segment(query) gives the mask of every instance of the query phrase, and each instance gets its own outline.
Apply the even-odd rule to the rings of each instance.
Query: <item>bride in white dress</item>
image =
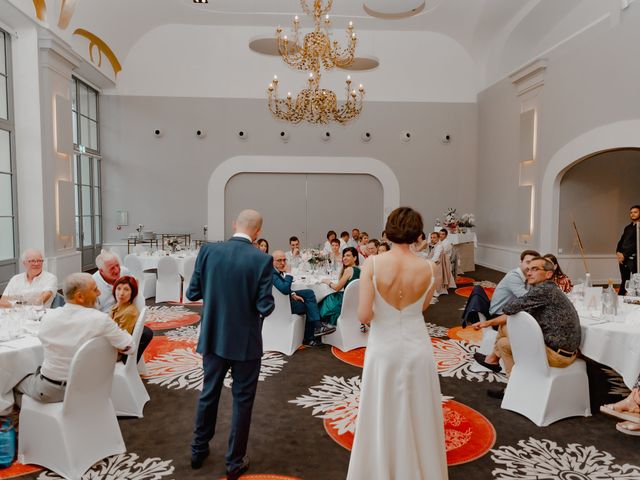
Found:
[[[385,230],[393,245],[389,252],[367,259],[360,278],[359,320],[365,324],[371,324],[365,358],[358,416],[347,480],[439,480],[448,478],[445,447],[445,439],[440,387],[430,340],[422,314],[428,307],[434,290],[434,276],[432,263],[416,256],[408,248],[422,230],[422,221],[419,213],[407,207],[402,207],[390,213]]]

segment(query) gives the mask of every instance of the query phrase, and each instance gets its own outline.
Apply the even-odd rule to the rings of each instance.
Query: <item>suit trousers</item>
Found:
[[[637,273],[637,265],[634,258],[629,259],[629,255],[625,254],[625,260],[619,264],[619,268],[621,277],[621,282],[618,294],[622,296],[626,295],[625,281],[630,280],[631,274],[633,273]]]
[[[17,384],[14,388],[15,402],[19,408],[21,405],[22,395],[24,394],[42,403],[55,403],[64,401],[66,385],[57,385],[43,378],[40,372],[40,366],[35,373],[28,375]]]
[[[292,313],[300,315],[305,314],[306,318],[304,337],[304,340],[310,340],[314,338],[314,333],[315,329],[320,327],[320,312],[314,292],[310,289],[304,289],[292,292],[305,299],[303,302],[291,300],[291,307]]]
[[[231,370],[233,403],[231,425],[225,462],[227,471],[234,471],[243,465],[243,459],[246,453],[253,407],[260,370],[261,359],[242,361],[236,361],[223,358],[215,354],[211,353],[203,355],[204,378],[203,387],[198,404],[193,438],[191,447],[193,455],[209,451],[209,442],[214,436],[217,419],[218,405],[223,384],[227,371]]]

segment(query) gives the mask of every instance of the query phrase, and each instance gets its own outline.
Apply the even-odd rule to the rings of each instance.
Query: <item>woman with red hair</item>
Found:
[[[116,280],[113,285],[113,294],[116,304],[111,308],[110,315],[113,320],[118,324],[120,328],[132,334],[137,320],[140,313],[134,302],[138,294],[138,284],[136,280],[133,276],[123,276]],[[137,362],[153,337],[152,330],[145,326],[143,330],[138,348],[137,357]]]

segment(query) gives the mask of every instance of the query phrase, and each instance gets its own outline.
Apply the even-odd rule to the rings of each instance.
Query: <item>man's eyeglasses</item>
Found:
[[[286,262],[286,259],[276,259],[273,261],[278,262]]]
[[[42,264],[43,262],[43,260],[41,259],[32,259],[30,260],[26,260],[26,263],[31,264]]]

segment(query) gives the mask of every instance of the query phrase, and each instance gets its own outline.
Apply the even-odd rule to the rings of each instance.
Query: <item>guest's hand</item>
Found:
[[[622,264],[624,261],[624,254],[620,253],[621,252],[616,252],[616,256],[619,263]]]
[[[292,292],[291,297],[294,301],[299,301],[304,303],[304,299],[300,296]]]
[[[473,328],[476,330],[479,330],[483,328],[487,328],[492,326],[493,325],[491,321],[490,320],[488,321],[483,321],[473,324]]]

